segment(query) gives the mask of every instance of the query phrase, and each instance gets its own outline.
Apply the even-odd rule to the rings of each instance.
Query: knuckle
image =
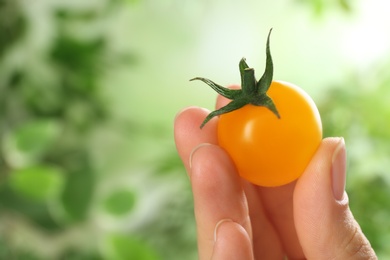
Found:
[[[377,259],[369,242],[365,237],[362,232],[359,226],[355,224],[356,225],[353,225],[351,234],[346,241],[343,252],[339,255],[343,256],[337,259],[360,259],[364,260],[373,259]]]

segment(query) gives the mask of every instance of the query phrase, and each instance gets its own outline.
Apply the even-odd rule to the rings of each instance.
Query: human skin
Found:
[[[259,187],[240,178],[230,157],[218,144],[216,131],[219,118],[214,118],[200,130],[199,126],[210,111],[196,107],[190,107],[179,112],[175,119],[175,139],[177,150],[190,177],[194,199],[194,208],[197,228],[199,259],[282,259],[286,256],[290,259],[377,259],[373,250],[350,211],[348,204],[348,197],[345,191],[346,163],[346,150],[343,138],[328,138],[324,139],[301,177],[296,181],[283,186],[272,188]],[[229,101],[218,96],[217,109]]]

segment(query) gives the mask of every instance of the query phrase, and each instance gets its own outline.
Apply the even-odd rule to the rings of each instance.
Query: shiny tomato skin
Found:
[[[273,81],[267,93],[273,100],[280,114],[280,119],[266,107],[256,106],[249,104],[232,112],[221,115],[218,124],[218,142],[229,154],[234,162],[241,177],[257,185],[268,187],[280,186],[291,182],[300,177],[319,146],[322,139],[322,125],[319,112],[314,102],[309,95],[300,88],[290,83],[279,81]]]

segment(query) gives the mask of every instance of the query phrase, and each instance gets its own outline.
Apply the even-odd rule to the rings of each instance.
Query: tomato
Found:
[[[318,147],[322,139],[322,126],[319,112],[310,96],[297,86],[286,82],[272,81],[268,94],[272,99],[280,114],[280,119],[265,107],[248,104],[241,108],[220,116],[218,123],[218,137],[219,145],[225,149],[234,161],[240,175],[252,183],[262,186],[279,186],[293,181],[301,175]]]
[[[242,89],[231,89],[225,88],[208,79],[198,77],[193,79],[203,81],[221,95],[232,100],[227,105],[210,113],[202,123],[201,128],[212,118],[216,116],[220,117],[217,130],[219,145],[227,151],[233,160],[239,173],[242,177],[255,184],[268,187],[284,185],[295,180],[302,174],[322,140],[322,126],[319,112],[315,104],[308,94],[295,85],[285,82],[272,80],[273,74],[273,64],[269,46],[270,32],[267,39],[266,60],[266,67],[263,75],[257,82],[253,69],[249,67],[243,58],[239,64]]]

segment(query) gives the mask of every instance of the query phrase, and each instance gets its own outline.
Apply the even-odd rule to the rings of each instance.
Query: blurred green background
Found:
[[[344,136],[347,142],[349,167],[347,188],[353,213],[381,259],[390,259],[390,159],[390,47],[390,23],[387,0],[277,0],[273,1],[177,0],[33,0],[0,0],[0,259],[197,259],[195,229],[191,189],[173,143],[173,118],[181,108],[192,105],[213,108],[215,96],[212,90],[203,85],[187,82],[191,77],[204,76],[226,85],[239,82],[238,62],[244,55],[251,66],[262,72],[265,61],[265,41],[269,28],[274,27],[271,44],[275,67],[275,78],[292,82],[306,90],[316,102],[322,116],[325,136]]]

